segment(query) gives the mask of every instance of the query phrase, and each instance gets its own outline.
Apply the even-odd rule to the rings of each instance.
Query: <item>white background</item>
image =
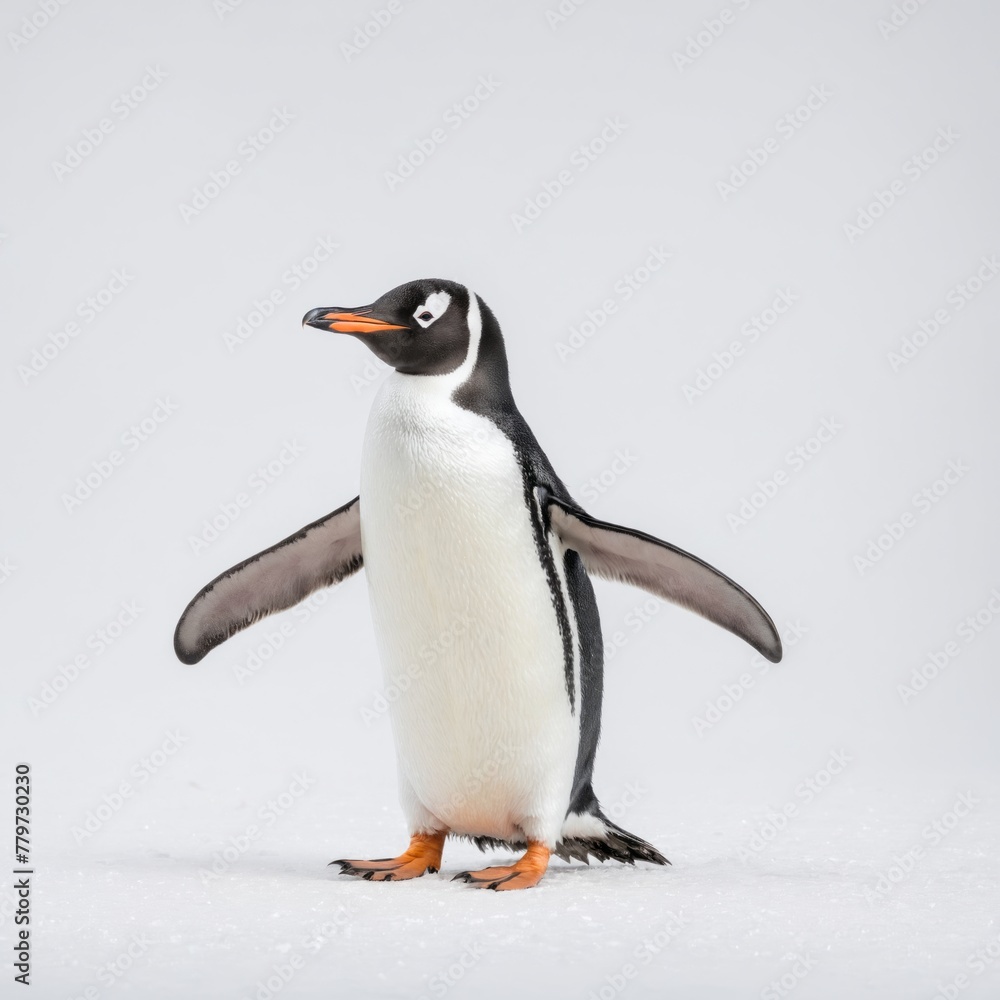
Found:
[[[998,282],[985,282],[959,311],[953,291],[998,252],[996,10],[969,0],[907,2],[908,16],[882,0],[806,4],[783,0],[722,4],[589,1],[558,22],[554,3],[405,0],[363,49],[346,49],[376,8],[366,3],[126,4],[69,2],[47,24],[40,5],[18,0],[3,12],[4,157],[0,255],[5,311],[1,371],[6,483],[2,516],[5,781],[19,760],[33,765],[33,994],[36,998],[289,996],[678,997],[874,997],[993,996],[1000,969],[968,957],[999,942],[997,659],[996,431]],[[381,688],[363,573],[334,590],[307,620],[290,612],[241,634],[192,669],[173,658],[171,631],[187,600],[215,574],[355,496],[363,426],[381,371],[358,342],[298,326],[309,307],[366,304],[397,283],[432,275],[468,283],[493,307],[505,332],[516,399],[563,478],[593,514],[662,536],[721,567],[802,637],[766,675],[741,642],[686,612],[652,603],[626,587],[598,586],[610,662],[596,788],[610,813],[673,860],[670,870],[555,864],[530,893],[480,893],[445,879],[480,857],[466,844],[448,844],[442,876],[380,886],[333,876],[329,858],[395,855],[405,844],[387,717],[374,711]],[[755,343],[740,331],[785,288],[796,301]],[[949,642],[960,652],[918,692],[904,698],[898,688]],[[897,371],[889,357],[942,307],[948,321]],[[683,392],[735,340],[745,351],[697,399]],[[400,184],[385,177],[437,127],[447,138]],[[672,255],[627,301],[615,291],[653,249]],[[573,181],[526,227],[513,220],[566,168]],[[338,246],[297,289],[282,277],[324,239]],[[617,311],[570,354],[558,348],[609,297]],[[609,117],[625,128],[582,172],[573,153],[599,136]],[[198,214],[181,212],[232,159],[240,171]],[[744,525],[728,517],[780,470],[786,479]],[[76,485],[117,450],[124,460],[81,503],[71,501]],[[896,179],[904,189],[862,232],[844,231]],[[292,121],[250,160],[245,144],[277,111]],[[124,269],[128,285],[88,323],[85,303]],[[729,192],[717,184],[772,138],[767,160]],[[97,635],[131,601],[142,611],[102,653]],[[277,289],[274,313],[233,348],[236,327]],[[12,889],[3,890],[4,984],[11,983]],[[909,525],[869,567],[857,561],[904,514]],[[449,113],[483,78],[494,88],[465,119]],[[173,410],[140,444],[131,434],[161,399]],[[69,154],[104,118],[113,126],[88,156]],[[681,928],[655,955],[645,947],[674,914]],[[208,544],[193,543],[216,514],[224,528]],[[983,623],[969,643],[956,630],[981,610]],[[281,472],[262,491],[255,470],[274,461]],[[924,502],[950,465],[968,470]],[[251,500],[229,524],[223,511],[242,491]],[[830,95],[782,130],[812,92]],[[137,87],[142,100],[124,117],[118,96]],[[767,819],[788,805],[793,815],[779,832]],[[309,790],[278,800],[303,772]],[[825,419],[840,429],[811,442]],[[233,851],[252,824],[261,834]]]

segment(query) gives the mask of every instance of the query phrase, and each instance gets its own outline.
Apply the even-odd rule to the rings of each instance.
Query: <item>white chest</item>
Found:
[[[508,836],[518,813],[534,795],[559,796],[571,780],[579,732],[566,689],[563,648],[548,581],[539,559],[520,469],[511,443],[491,421],[456,406],[433,380],[393,374],[382,385],[369,420],[362,460],[361,499],[362,540],[374,621],[387,684],[401,693],[391,706],[401,771],[424,806],[454,829]],[[494,774],[487,795],[477,777],[486,769]]]

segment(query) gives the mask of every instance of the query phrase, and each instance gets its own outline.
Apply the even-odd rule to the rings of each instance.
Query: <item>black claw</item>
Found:
[[[492,882],[489,886],[490,889],[497,890],[500,885],[512,879],[519,873],[514,872],[509,875]]]
[[[477,887],[485,887],[495,890],[500,884],[509,880],[518,873],[514,873],[491,882],[483,878],[478,878],[470,871],[465,871],[458,874],[453,877],[452,881],[460,879]]]
[[[366,868],[360,867],[348,860],[340,860],[329,862],[330,865],[336,864],[340,865],[340,873],[360,877],[369,881],[373,880],[375,874],[381,874],[385,876],[380,881],[391,881],[395,879],[392,873],[395,869],[371,868]],[[377,861],[389,861],[395,859],[374,859]],[[437,871],[437,869],[428,869],[432,871]]]

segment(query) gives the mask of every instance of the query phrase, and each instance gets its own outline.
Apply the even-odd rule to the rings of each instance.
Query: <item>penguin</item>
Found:
[[[470,839],[483,850],[503,848],[522,855],[513,863],[460,872],[453,878],[495,891],[531,888],[542,879],[551,858],[670,864],[657,848],[612,822],[602,811],[591,782],[601,725],[603,670],[602,634],[591,576],[628,583],[695,612],[741,638],[773,663],[782,659],[781,641],[768,613],[746,590],[702,560],[645,532],[594,519],[573,499],[514,402],[500,323],[480,296],[454,280],[424,279],[400,285],[363,308],[314,308],[303,317],[303,326],[354,336],[392,369],[377,390],[364,435],[359,497],[216,577],[189,602],[175,630],[174,647],[181,662],[194,664],[234,633],[364,569],[385,683],[402,693],[390,706],[401,803],[411,837],[407,848],[395,858],[337,860],[341,873],[374,881],[399,881],[439,871],[447,836]]]

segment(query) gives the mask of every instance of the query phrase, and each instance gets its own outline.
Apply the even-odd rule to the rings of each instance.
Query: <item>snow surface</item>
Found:
[[[226,788],[221,767],[209,781],[190,756],[147,788],[83,848],[39,849],[36,996],[75,997],[96,986],[100,996],[266,997],[275,969],[295,970],[282,997],[450,996],[586,997],[625,983],[627,997],[755,997],[806,958],[808,971],[795,988],[796,997],[926,997],[965,970],[968,956],[998,941],[998,800],[996,786],[973,785],[981,805],[935,849],[920,831],[952,806],[956,788],[939,778],[904,787],[896,779],[858,780],[845,773],[749,861],[739,859],[767,812],[746,773],[723,771],[699,786],[651,772],[638,783],[649,792],[621,819],[665,850],[675,863],[668,869],[554,863],[538,888],[520,893],[487,893],[447,879],[464,868],[483,864],[470,845],[448,842],[443,873],[403,883],[373,884],[337,875],[324,863],[334,856],[386,856],[405,844],[405,832],[385,781],[363,790],[343,781],[351,766],[304,768],[318,783],[217,878],[210,867],[254,820],[263,796],[246,799],[248,781]],[[896,856],[923,844],[927,852],[884,897],[865,899]],[[1000,962],[976,978],[968,996],[993,996],[1000,987]],[[118,961],[129,968],[111,989],[106,963]],[[135,934],[146,946],[133,963],[122,955]],[[260,783],[277,793],[287,785],[280,780]]]
[[[23,46],[10,40],[40,4],[7,4],[0,263],[5,312],[0,359],[0,614],[3,623],[2,788],[10,789],[15,761],[32,764],[32,987],[12,983],[13,884],[0,889],[2,993],[44,999],[270,997],[275,966],[295,972],[279,997],[828,998],[998,997],[1000,964],[974,954],[1000,946],[1000,770],[997,464],[1000,281],[980,278],[972,298],[958,292],[998,249],[999,7],[969,3],[735,1],[724,24],[721,0],[590,2],[553,24],[557,0],[408,0],[362,51],[343,51],[383,2],[68,3]],[[395,855],[406,844],[363,573],[305,606],[256,625],[188,668],[172,656],[171,633],[183,606],[211,577],[355,497],[363,428],[382,369],[357,341],[299,327],[314,306],[363,305],[399,283],[433,274],[475,287],[502,322],[517,402],[569,488],[595,516],[659,535],[719,567],[758,598],[786,636],[784,662],[770,668],[730,634],[624,586],[597,587],[609,664],[596,789],[610,815],[674,861],[669,869],[554,864],[536,890],[480,892],[447,877],[488,860],[468,844],[447,844],[442,875],[378,886],[335,875],[332,858]],[[906,190],[857,237],[843,229],[897,179]],[[106,117],[114,127],[67,175],[52,169]],[[440,126],[447,138],[407,179],[386,177]],[[769,140],[779,143],[734,194],[717,187]],[[185,206],[233,159],[241,169],[192,218]],[[951,643],[956,652],[920,692],[900,696],[911,677]],[[684,393],[733,344],[746,349],[696,398]],[[573,178],[527,227],[514,220],[565,171]],[[753,341],[743,331],[778,296],[795,302]],[[96,313],[85,306],[118,271],[128,284]],[[76,506],[64,499],[95,468],[113,470]],[[684,68],[674,58],[714,29],[714,40]],[[906,338],[922,346],[898,371],[889,360]]]

